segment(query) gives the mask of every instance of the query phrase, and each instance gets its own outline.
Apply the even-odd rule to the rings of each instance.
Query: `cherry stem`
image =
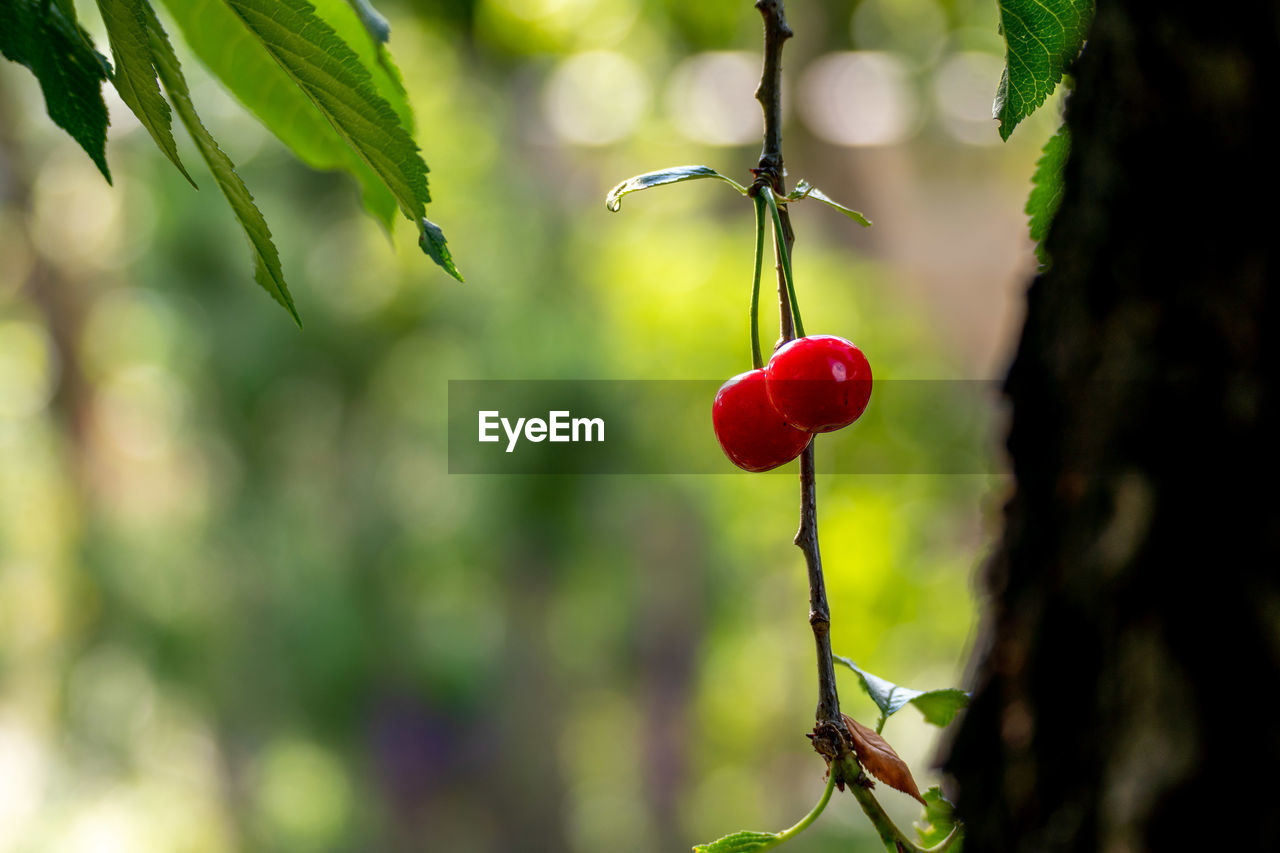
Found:
[[[801,338],[805,335],[794,287],[794,279],[789,252],[786,246],[785,231],[774,193],[770,187],[764,185],[760,192],[768,206],[773,220],[775,249],[781,264],[796,336]]]
[[[759,297],[762,267],[765,224],[764,201],[758,193],[754,198],[756,221],[756,237],[754,259],[754,268],[750,308],[750,339],[753,369],[761,369],[764,365],[759,338]]]

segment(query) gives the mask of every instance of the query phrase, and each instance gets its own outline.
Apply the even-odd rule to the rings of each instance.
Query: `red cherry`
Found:
[[[811,441],[811,435],[787,425],[767,399],[764,369],[755,369],[732,378],[721,387],[714,400],[712,414],[714,430],[724,453],[735,465],[748,471],[759,472],[775,468],[797,457]]]
[[[817,335],[792,340],[775,352],[765,370],[767,392],[770,401],[789,425],[813,433],[838,430],[854,422],[864,412],[871,393],[872,375],[868,361],[860,349],[847,340],[832,335]]]

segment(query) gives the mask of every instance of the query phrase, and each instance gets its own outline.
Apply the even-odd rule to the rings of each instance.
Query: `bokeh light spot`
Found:
[[[681,133],[693,140],[713,145],[737,145],[755,141],[761,136],[762,117],[759,105],[753,95],[759,73],[759,58],[750,53],[713,51],[694,55],[676,67],[668,84],[667,103],[672,120]]]
[[[54,351],[45,331],[33,323],[14,320],[0,323],[0,418],[22,418],[39,412],[48,402],[55,388],[57,371]]]
[[[350,784],[338,760],[316,745],[298,739],[282,739],[270,744],[260,766],[259,801],[265,825],[281,846],[276,849],[307,850],[333,849],[347,821],[351,807]]]
[[[805,122],[816,135],[831,143],[848,146],[873,146],[890,145],[904,140],[915,130],[919,116],[918,101],[912,88],[906,64],[896,55],[883,52],[860,51],[832,53],[818,59],[805,70],[800,87],[799,108]]]
[[[958,141],[972,145],[994,145],[1000,141],[992,111],[995,88],[994,81],[999,81],[1003,66],[1002,58],[992,54],[978,51],[963,51],[947,57],[938,67],[933,78],[933,93],[939,117],[946,131]]]
[[[605,145],[624,139],[633,132],[649,107],[651,92],[647,79],[634,61],[614,51],[587,51],[570,57],[558,65],[549,78],[543,93],[543,101],[548,121],[556,134],[566,141],[581,145]]]

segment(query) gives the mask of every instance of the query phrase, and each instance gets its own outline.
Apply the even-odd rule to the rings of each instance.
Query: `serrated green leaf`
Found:
[[[1081,50],[1093,15],[1094,0],[997,0],[1001,29],[1006,45],[1006,62],[993,107],[993,116],[1000,121],[999,134],[1006,141],[1017,125],[1043,104],[1059,82],[1065,69]]]
[[[411,131],[413,127],[412,115],[408,110],[408,104],[402,78],[385,47],[390,37],[390,25],[386,18],[367,0],[347,0],[348,4],[358,17],[374,49],[374,57],[377,64],[391,83],[400,97],[390,101]],[[318,7],[317,11],[324,17],[324,10]],[[405,109],[399,108],[402,103]]]
[[[1049,266],[1050,260],[1045,250],[1044,241],[1062,198],[1062,176],[1064,167],[1070,151],[1070,132],[1065,124],[1045,143],[1032,180],[1033,187],[1026,203],[1025,211],[1028,215],[1030,236],[1036,243],[1036,253],[1043,271]]]
[[[704,165],[690,165],[669,168],[634,176],[618,184],[606,195],[606,206],[611,211],[616,212],[620,209],[622,197],[629,193],[667,184],[705,178],[715,178],[730,184],[742,194],[746,194],[746,188],[729,178]]]
[[[314,6],[304,0],[224,0],[354,151],[370,166],[395,197],[403,214],[416,224],[423,217],[428,197],[426,168],[410,135],[402,125],[398,114],[376,90],[371,73],[350,46],[327,23],[316,15]]]
[[[460,282],[464,282],[464,278],[457,268],[447,247],[447,242],[441,229],[429,220],[424,217],[419,224],[420,235],[419,242],[422,249],[442,268]]]
[[[229,91],[308,166],[322,170],[341,170],[353,176],[360,185],[363,205],[385,227],[390,228],[396,216],[397,200],[371,167],[349,146],[311,100],[223,0],[163,0],[191,49]],[[318,0],[326,21],[362,56],[373,57],[374,50],[357,17],[343,0]],[[396,86],[380,69],[375,77],[380,95],[392,102],[398,99],[397,112],[408,116],[408,106]]]
[[[195,183],[181,161],[172,132],[170,107],[161,94],[153,63],[144,9],[147,0],[96,0],[107,31],[115,63],[115,69],[111,79],[125,104],[130,108],[161,150],[194,188]]]
[[[922,847],[934,847],[940,845],[949,838],[956,829],[958,823],[954,805],[943,796],[938,786],[933,786],[924,792],[925,809],[920,820],[915,822],[914,825]],[[954,853],[959,853],[958,835],[946,848]]]
[[[881,719],[877,732],[883,725],[885,720],[909,704],[915,705],[923,714],[927,722],[940,726],[948,725],[960,710],[968,704],[970,694],[955,688],[944,688],[926,691],[917,690],[898,685],[864,670],[849,658],[833,654],[833,659],[856,673],[862,686],[881,712]]]
[[[88,34],[75,22],[74,7],[67,8],[61,3],[47,3],[40,0],[0,0],[0,54],[27,67],[36,76],[41,88],[49,117],[83,148],[110,184],[111,178],[105,157],[106,129],[109,123],[107,109],[101,93],[101,83],[108,78],[110,64],[94,47]]]
[[[249,191],[235,170],[233,164],[206,129],[197,115],[177,57],[162,26],[149,6],[147,11],[147,25],[154,64],[161,83],[241,225],[251,245],[255,263],[255,279],[272,297],[287,310],[300,327],[301,321],[286,284],[277,251],[268,226]]]
[[[782,841],[781,835],[774,833],[766,833],[747,831],[740,831],[732,834],[705,845],[698,845],[693,848],[694,853],[758,853],[778,846]]]
[[[807,181],[802,179],[787,196],[788,201],[795,201],[812,198],[828,205],[853,219],[865,227],[870,227],[873,223],[864,214],[843,205],[835,201]]]

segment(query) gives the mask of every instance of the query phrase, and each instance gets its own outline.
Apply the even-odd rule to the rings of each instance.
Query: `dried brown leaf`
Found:
[[[925,805],[925,803],[907,765],[880,734],[856,721],[847,715],[842,715],[852,740],[854,751],[862,767],[874,777],[888,785],[911,796]]]

